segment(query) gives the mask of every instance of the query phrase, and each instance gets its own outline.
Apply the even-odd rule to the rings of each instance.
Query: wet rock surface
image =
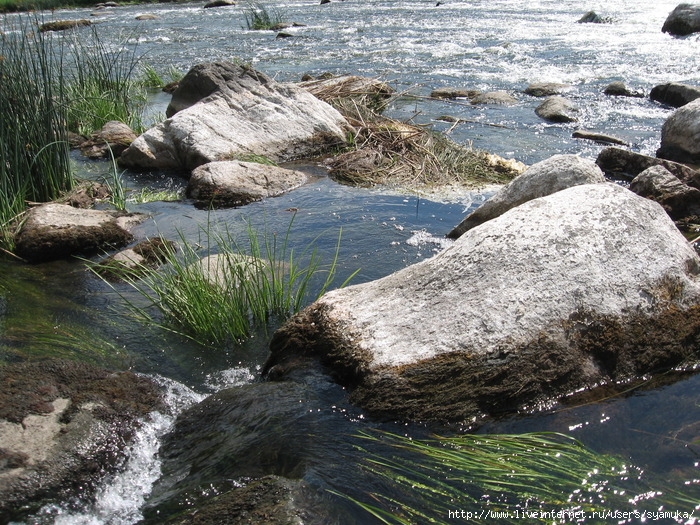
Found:
[[[73,496],[86,495],[102,477],[116,469],[140,421],[154,410],[162,409],[161,392],[151,381],[130,372],[115,373],[87,364],[64,360],[52,360],[11,364],[0,367],[0,519],[1,523],[37,508],[49,497],[54,501],[62,501]]]
[[[374,414],[418,420],[462,421],[483,415],[510,413],[571,391],[649,373],[695,359],[700,333],[700,259],[660,206],[612,183],[576,186],[521,205],[465,234],[439,255],[376,281],[331,292],[287,322],[273,337],[267,371],[301,355],[314,355],[327,365],[336,379],[352,388],[351,400]]]
[[[663,32],[676,36],[685,36],[696,32],[700,32],[700,4],[696,4],[682,3],[677,6],[668,16],[662,27]]]

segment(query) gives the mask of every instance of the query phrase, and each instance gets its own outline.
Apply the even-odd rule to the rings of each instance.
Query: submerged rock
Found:
[[[45,360],[37,362],[15,363],[0,367],[0,481],[0,522],[5,523],[25,512],[35,510],[49,498],[57,502],[66,501],[72,497],[85,496],[106,475],[116,470],[141,420],[152,412],[163,408],[161,391],[149,380],[129,372],[115,373],[83,363],[61,360]]]
[[[295,84],[282,84],[255,70],[228,62],[218,62],[196,66],[179,82],[168,109],[169,119],[142,134],[121,154],[120,163],[127,167],[191,170],[208,162],[230,159],[238,155],[261,155],[275,162],[280,162],[317,155],[332,146],[344,144],[349,126],[339,112]]]
[[[604,90],[604,94],[611,96],[618,96],[638,98],[644,98],[644,93],[637,91],[631,91],[623,82],[619,81],[614,81],[609,84]]]
[[[669,14],[662,27],[662,32],[668,33],[675,36],[685,36],[696,32],[700,32],[700,4],[695,4],[681,3]]]
[[[278,196],[302,185],[307,181],[307,175],[301,171],[291,170],[272,165],[240,161],[222,161],[210,163],[200,166],[193,171],[187,187],[187,195],[196,201],[198,205],[218,207],[240,206],[269,197]]]
[[[678,162],[700,164],[700,99],[696,99],[675,111],[665,122],[662,128],[661,139],[661,145],[657,152],[658,157]]]
[[[141,214],[132,214],[121,212],[74,208],[63,204],[48,203],[31,209],[28,213],[25,221],[15,238],[15,252],[21,257],[31,262],[41,262],[65,258],[76,255],[88,255],[96,253],[100,250],[114,249],[128,244],[132,238],[129,228],[146,218]]]
[[[456,227],[446,237],[455,239],[471,229],[501,215],[507,211],[527,201],[557,192],[576,185],[596,183],[605,181],[602,171],[591,161],[586,160],[574,155],[556,155],[531,166],[501,189],[482,205],[470,214]]]
[[[467,233],[439,255],[376,281],[332,291],[288,321],[274,334],[266,370],[302,355],[317,356],[339,382],[352,387],[351,401],[378,415],[419,420],[465,421],[478,416],[512,412],[572,391],[670,368],[696,356],[700,331],[700,259],[660,206],[612,183],[577,186],[525,203]]]

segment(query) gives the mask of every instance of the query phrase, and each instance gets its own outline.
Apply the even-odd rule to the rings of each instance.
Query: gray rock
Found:
[[[593,11],[589,11],[582,16],[578,21],[578,23],[594,23],[599,24],[612,22],[612,19],[602,17]]]
[[[605,181],[602,171],[591,161],[583,159],[575,155],[556,155],[531,166],[501,189],[482,205],[470,214],[446,236],[455,239],[469,230],[501,215],[507,211],[528,201],[551,194],[576,185],[596,183]]]
[[[604,90],[604,94],[611,96],[620,96],[638,98],[643,98],[644,96],[643,92],[633,91],[629,90],[625,84],[621,81],[614,81],[609,84]]]
[[[536,97],[546,97],[560,94],[570,90],[571,86],[567,84],[547,82],[543,83],[531,83],[524,91],[524,93]]]
[[[168,112],[172,117],[141,135],[121,154],[120,163],[125,167],[191,170],[205,163],[230,158],[238,154],[257,154],[277,162],[318,155],[330,147],[344,144],[349,126],[340,113],[305,90],[293,84],[281,84],[250,68],[225,62],[196,66],[182,79],[174,93]]]
[[[674,107],[678,108],[700,97],[700,88],[682,83],[668,83],[654,86],[650,93],[650,99]]]
[[[574,114],[578,112],[578,108],[569,100],[560,96],[552,96],[549,97],[537,107],[535,111],[538,116],[551,122],[564,123],[578,121]]]
[[[450,99],[465,98],[470,99],[480,93],[476,90],[470,90],[458,88],[446,87],[441,87],[443,88],[438,88],[432,91],[430,96],[433,98],[444,99]]]
[[[276,166],[252,162],[234,161],[220,161],[210,163],[200,166],[193,171],[187,187],[187,195],[201,205],[218,207],[233,206],[240,206],[269,197],[277,196],[300,186],[308,180],[305,173]]]
[[[26,220],[15,238],[15,252],[21,257],[31,262],[41,262],[65,258],[75,255],[91,255],[101,250],[112,249],[126,245],[133,238],[128,229],[144,219],[145,215],[98,210],[73,208],[67,205],[50,203],[33,208],[28,212]]]
[[[225,7],[234,6],[237,4],[232,0],[213,0],[208,2],[202,7],[206,8]]]
[[[480,93],[471,98],[471,103],[475,105],[483,104],[504,105],[515,105],[518,101],[515,97],[504,91],[497,91],[493,92],[488,92]]]
[[[612,178],[632,179],[645,170],[650,167],[660,165],[677,177],[684,183],[696,188],[700,189],[700,172],[682,164],[667,160],[651,157],[620,148],[612,147],[607,147],[600,152],[596,160],[596,164],[602,169],[604,173]]]
[[[662,205],[672,219],[679,220],[686,217],[700,215],[700,190],[686,185],[661,165],[648,168],[635,177],[630,184],[630,190],[641,196],[655,201]]]
[[[109,121],[98,131],[92,134],[87,141],[83,142],[80,146],[81,153],[85,156],[92,159],[109,158],[113,155],[117,159],[121,154],[137,137],[131,128],[127,125],[118,121]]]
[[[662,128],[661,139],[661,145],[657,152],[657,157],[678,162],[700,164],[700,99],[696,99],[676,110],[665,122]]]
[[[700,4],[692,4],[684,3],[678,5],[668,16],[662,27],[662,32],[668,33],[675,36],[685,36],[696,32],[700,32]]]
[[[580,388],[617,381],[676,365],[696,354],[695,342],[700,334],[700,259],[660,206],[615,184],[605,183],[573,187],[522,205],[465,234],[437,256],[378,280],[330,292],[288,321],[274,334],[265,371],[303,354],[319,358],[341,384],[353,385],[350,400],[373,414],[415,420],[473,421],[475,417],[516,411]]]

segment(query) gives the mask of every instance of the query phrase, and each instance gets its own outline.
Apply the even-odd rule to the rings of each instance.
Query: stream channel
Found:
[[[673,38],[660,29],[677,0],[597,1],[448,0],[437,7],[435,0],[335,0],[326,5],[304,0],[270,0],[265,4],[301,26],[287,29],[293,38],[276,39],[273,32],[245,30],[245,5],[205,10],[202,3],[135,5],[104,9],[94,16],[101,40],[116,49],[132,49],[164,77],[171,67],[183,73],[198,62],[238,59],[283,82],[298,81],[303,74],[348,73],[379,78],[406,95],[386,110],[389,117],[432,126],[458,142],[530,164],[560,153],[575,153],[594,160],[602,146],[570,137],[577,127],[607,133],[628,142],[632,150],[653,156],[659,144],[661,125],[673,110],[643,98],[606,97],[602,92],[611,81],[623,80],[629,88],[647,93],[654,85],[674,81],[700,85],[700,36]],[[0,260],[0,361],[53,356],[84,360],[115,369],[129,369],[156,377],[168,391],[171,413],[155,415],[143,428],[123,473],[106,481],[95,498],[50,504],[24,523],[103,524],[125,525],[142,520],[149,493],[161,474],[160,440],[183,409],[217,392],[238,388],[251,405],[233,428],[196,461],[202,472],[218,472],[217,482],[200,488],[200,495],[245,482],[244,476],[272,473],[302,480],[309,486],[307,504],[319,510],[314,523],[380,523],[333,490],[363,501],[376,486],[358,466],[370,445],[356,437],[360,431],[377,428],[418,438],[437,432],[517,433],[554,430],[574,437],[598,453],[618,455],[641,470],[650,484],[647,498],[654,499],[655,481],[698,495],[700,451],[700,375],[671,373],[610,397],[558,403],[503,420],[439,430],[419,423],[376,421],[346,401],[346,392],[321,374],[311,374],[267,397],[250,398],[250,386],[258,384],[271,332],[225,348],[205,348],[130,319],[120,297],[76,259],[31,266]],[[320,166],[297,166],[314,175],[312,182],[283,196],[239,208],[211,211],[197,209],[187,200],[129,205],[128,209],[153,216],[134,231],[138,239],[157,235],[198,245],[207,252],[206,230],[219,228],[244,237],[248,225],[271,234],[289,234],[290,246],[301,252],[313,245],[326,265],[331,262],[341,232],[336,284],[359,269],[351,284],[374,280],[431,256],[448,245],[444,235],[494,190],[489,188],[447,196],[347,187],[330,180]],[[562,125],[543,122],[533,110],[542,101],[521,93],[530,82],[570,83],[569,97],[580,107],[579,123]],[[519,100],[515,106],[483,106],[427,99],[432,90],[446,86],[487,91],[506,90]],[[129,189],[184,189],[185,180],[167,173],[126,173],[122,175]],[[110,163],[88,161],[74,156],[77,176],[98,179],[110,176]],[[149,109],[150,120],[161,118],[169,97],[154,92]],[[94,8],[45,13],[51,19],[91,18]],[[589,8],[612,21],[605,24],[580,24],[576,22]],[[448,523],[448,509],[469,507],[447,500],[441,520]],[[465,120],[456,126],[436,120],[444,114]],[[148,12],[157,19],[140,22],[135,17]]]

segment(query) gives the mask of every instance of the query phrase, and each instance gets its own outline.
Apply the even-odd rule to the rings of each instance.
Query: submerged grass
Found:
[[[372,443],[372,451],[360,448],[366,455],[363,467],[390,488],[386,494],[372,492],[369,496],[374,503],[370,504],[341,494],[385,524],[449,523],[464,522],[465,516],[459,514],[460,509],[470,513],[469,523],[537,523],[577,522],[598,523],[610,522],[599,512],[612,511],[631,512],[656,511],[660,508],[689,513],[700,507],[700,486],[684,487],[683,491],[650,491],[643,483],[641,469],[628,465],[623,459],[594,452],[575,439],[559,433],[534,433],[518,435],[463,435],[454,437],[419,440],[390,433],[362,433],[358,436]],[[391,451],[385,454],[376,452],[378,445],[387,445]]]
[[[162,269],[153,269],[142,265],[120,271],[119,276],[144,302],[137,301],[118,291],[131,313],[142,322],[156,325],[207,346],[219,346],[233,344],[248,337],[256,330],[265,329],[271,320],[282,321],[324,293],[334,282],[340,239],[340,233],[335,255],[331,263],[323,267],[317,251],[312,246],[298,254],[288,245],[293,218],[283,238],[273,234],[257,232],[248,224],[246,244],[239,243],[227,229],[223,232],[212,232],[209,224],[203,230],[205,247],[203,251],[186,241],[182,234],[180,251],[167,245],[165,254],[166,264]],[[324,274],[319,285],[316,279]],[[314,295],[312,288],[319,290]]]

